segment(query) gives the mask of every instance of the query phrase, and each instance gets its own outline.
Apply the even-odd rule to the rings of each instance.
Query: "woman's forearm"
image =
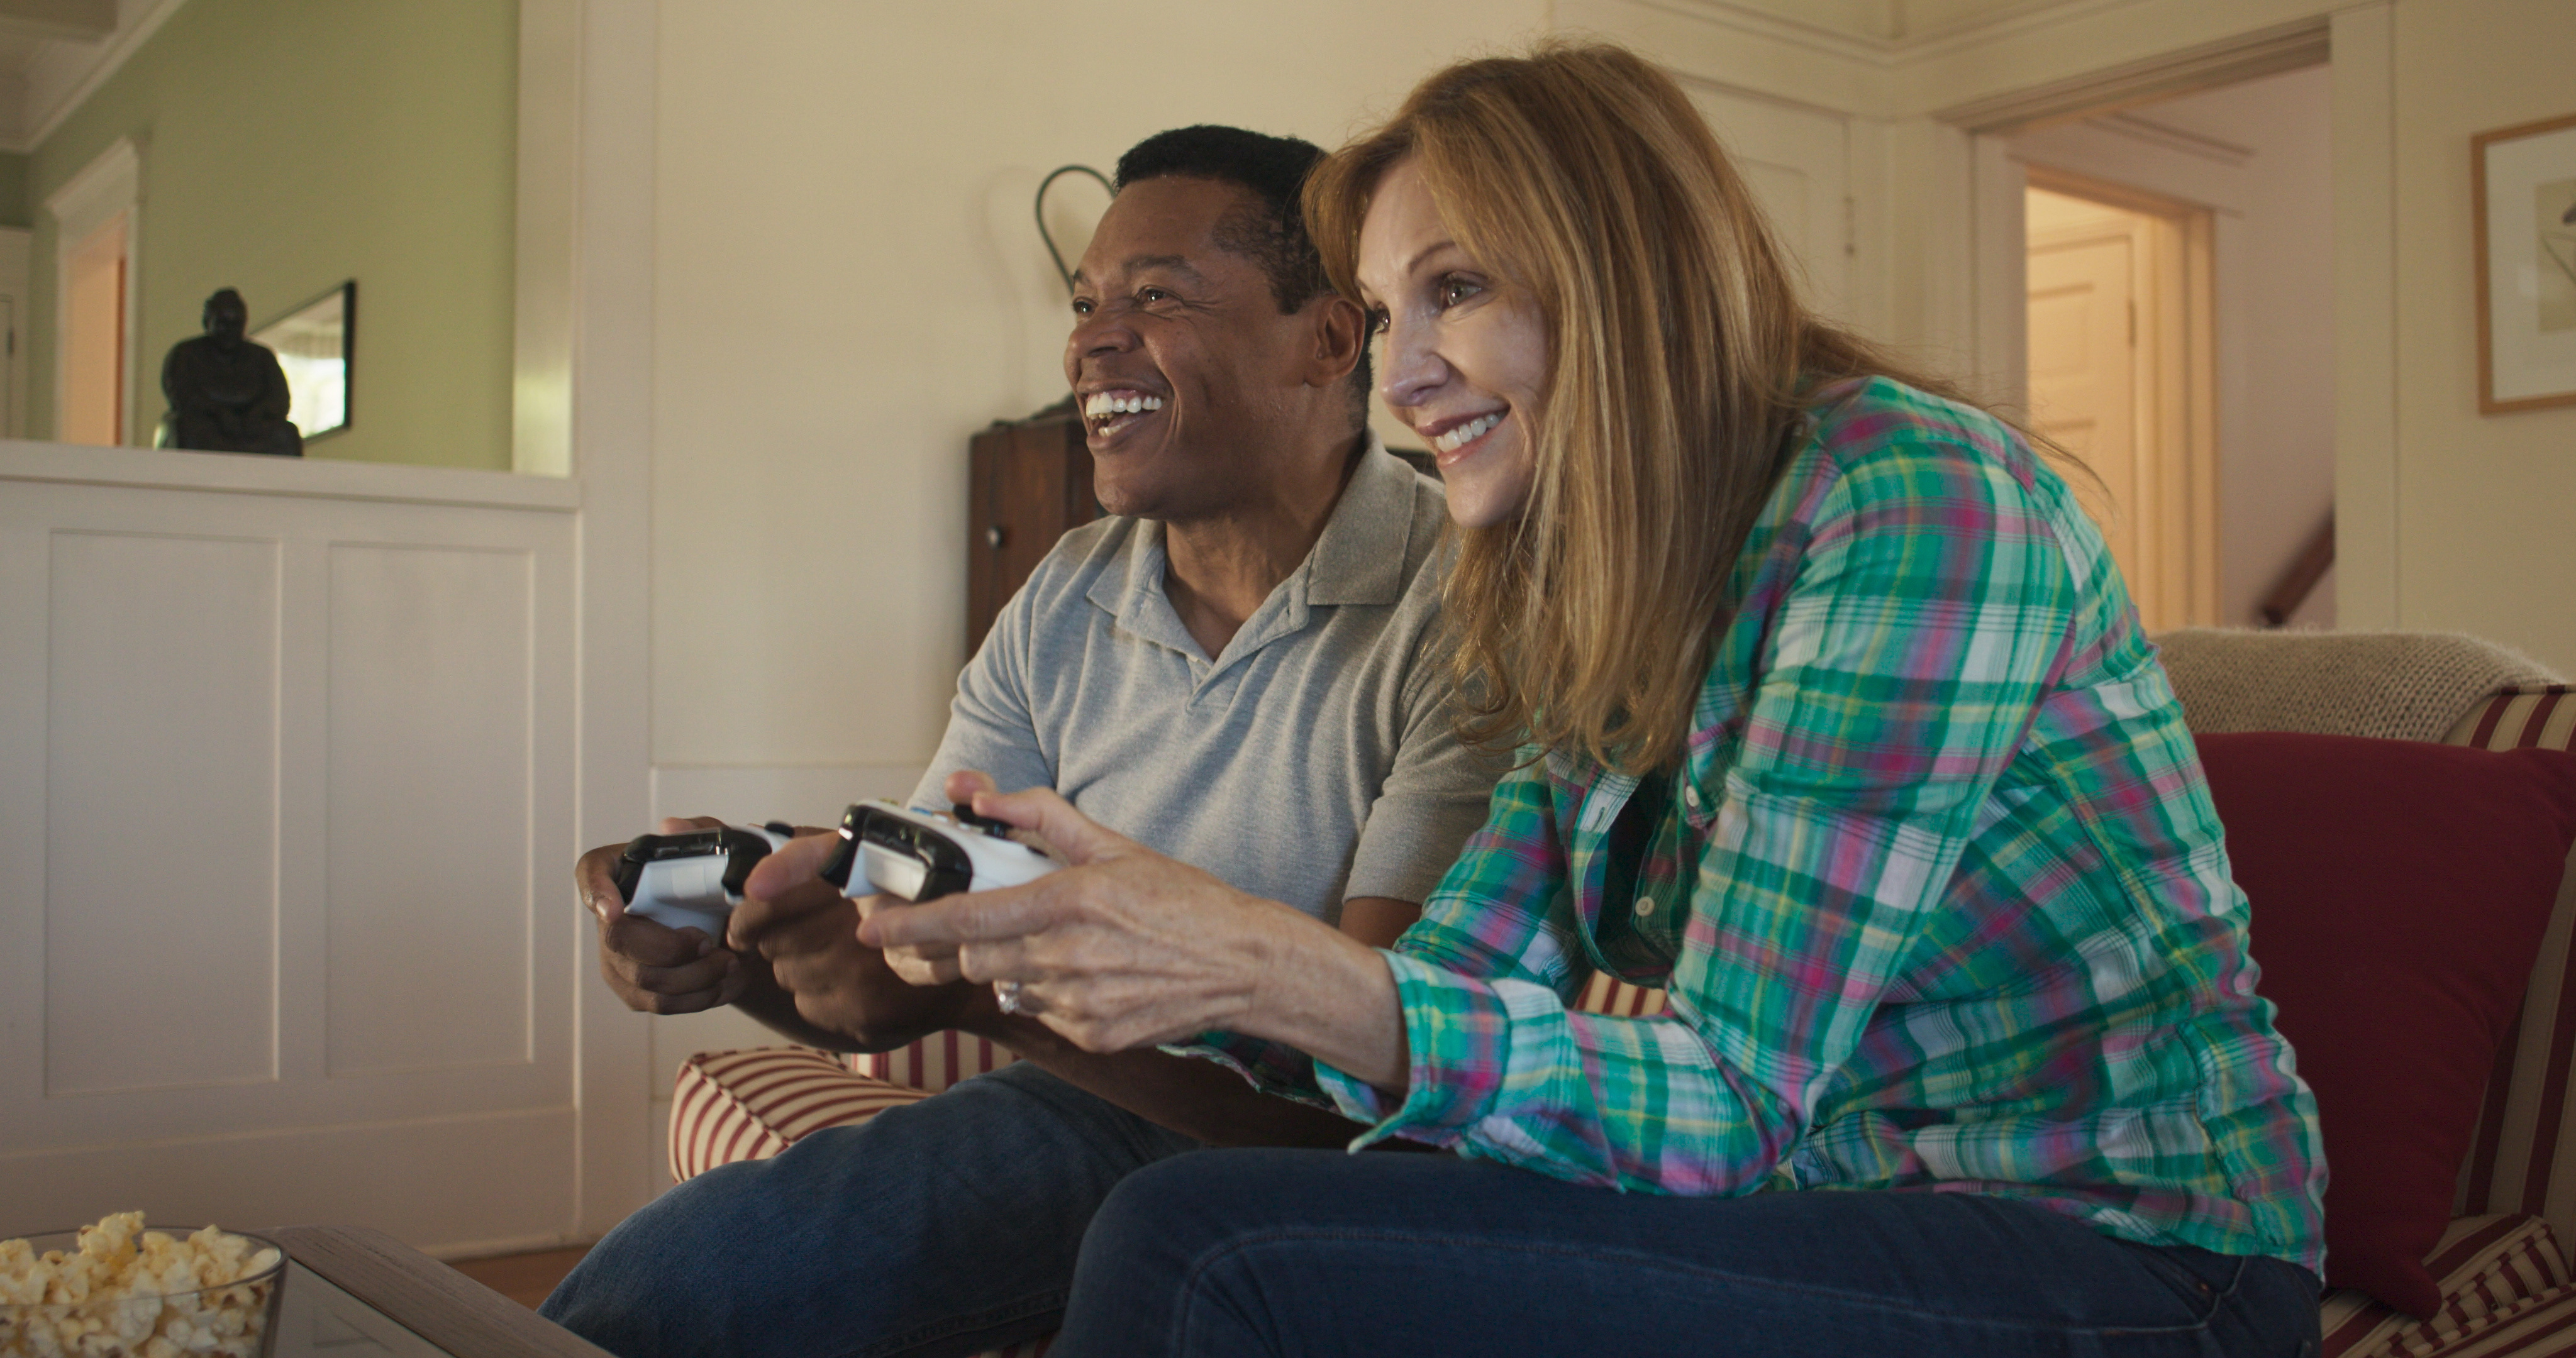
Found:
[[[1296,926],[1283,920],[1262,950],[1251,1005],[1240,1026],[1246,1034],[1290,1045],[1399,1099],[1409,1086],[1409,1049],[1397,986],[1385,959],[1378,951],[1333,929]]]

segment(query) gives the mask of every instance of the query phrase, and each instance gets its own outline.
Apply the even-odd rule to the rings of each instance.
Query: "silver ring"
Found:
[[[1005,1014],[1019,1014],[1023,1012],[1022,984],[1015,980],[998,980],[992,983],[999,1010]]]

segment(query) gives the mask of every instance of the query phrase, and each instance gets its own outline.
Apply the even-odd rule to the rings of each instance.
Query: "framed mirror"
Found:
[[[292,397],[288,417],[307,443],[350,427],[356,283],[352,279],[254,329],[251,338],[275,352]]]

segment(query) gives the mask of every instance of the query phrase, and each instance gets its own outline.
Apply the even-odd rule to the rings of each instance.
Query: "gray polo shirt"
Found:
[[[914,801],[944,807],[943,779],[958,768],[984,769],[1005,789],[1051,785],[1095,821],[1257,894],[1336,923],[1344,899],[1373,895],[1422,902],[1484,817],[1492,786],[1509,761],[1464,748],[1453,734],[1449,674],[1435,631],[1446,560],[1441,490],[1372,440],[1314,547],[1213,659],[1190,636],[1164,592],[1165,536],[1160,522],[1113,516],[1068,532],[1005,607],[960,680],[947,732]]]

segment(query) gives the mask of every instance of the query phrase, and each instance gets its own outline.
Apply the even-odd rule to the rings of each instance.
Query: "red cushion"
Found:
[[[2548,750],[2488,751],[2413,742],[2274,733],[2208,735],[2198,738],[2237,881],[2251,902],[2251,950],[2261,969],[2260,992],[2279,1005],[2278,1023],[2318,1101],[2327,1157],[2327,1279],[2419,1316],[2439,1308],[2439,1292],[2423,1261],[2443,1234],[2494,1054],[2514,1020],[2576,830],[2576,756]]]

